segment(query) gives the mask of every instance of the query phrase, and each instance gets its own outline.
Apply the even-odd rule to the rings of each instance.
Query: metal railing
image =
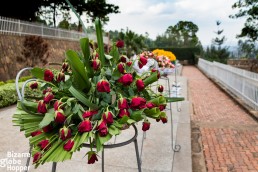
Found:
[[[49,27],[42,24],[24,21],[16,19],[14,19],[3,17],[0,16],[0,34],[17,35],[21,36],[24,35],[34,35],[41,36],[47,38],[61,39],[72,40],[78,40],[83,37],[89,37],[89,39],[96,41],[96,35],[92,33],[93,34],[90,33],[86,35],[85,33],[75,31]],[[108,37],[103,37],[103,39],[104,43],[108,43]]]
[[[207,74],[212,78],[218,81],[219,82],[228,89],[234,94],[255,110],[258,110],[258,74],[241,69],[237,68],[227,65],[216,62],[210,62],[203,59],[199,59],[198,66],[203,72]]]

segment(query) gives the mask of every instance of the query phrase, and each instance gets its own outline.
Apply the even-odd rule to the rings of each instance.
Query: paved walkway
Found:
[[[191,117],[192,125],[192,130],[199,132],[201,137],[196,139],[200,144],[199,150],[204,154],[206,168],[202,169],[197,166],[202,164],[198,162],[194,166],[194,171],[223,172],[258,172],[258,123],[251,118],[246,112],[227,95],[222,91],[211,81],[206,77],[194,66],[185,66],[182,73],[184,77],[187,77],[188,81],[189,100],[193,102],[193,113]],[[193,140],[193,145],[197,144]],[[193,151],[196,150],[193,146]]]

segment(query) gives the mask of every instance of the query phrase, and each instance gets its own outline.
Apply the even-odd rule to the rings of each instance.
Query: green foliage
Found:
[[[212,47],[207,47],[207,48],[204,54],[204,59],[211,61],[215,61],[226,64],[229,57],[230,53],[226,47],[222,48],[218,48],[212,45],[210,46]]]
[[[241,33],[237,36],[240,37],[245,37],[249,38],[252,42],[254,42],[258,40],[258,18],[258,1],[256,0],[239,0],[233,4],[232,7],[234,9],[239,9],[239,10],[236,14],[228,16],[231,18],[242,18],[242,17],[246,18],[246,20],[244,26],[241,31]]]
[[[238,56],[242,58],[244,57],[247,58],[256,58],[256,57],[258,54],[258,47],[256,46],[255,45],[253,42],[246,40],[245,41],[239,40],[238,43]]]

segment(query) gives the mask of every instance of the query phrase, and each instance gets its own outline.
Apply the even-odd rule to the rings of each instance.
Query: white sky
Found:
[[[231,14],[235,14],[237,10],[232,10],[231,6],[238,0],[107,0],[107,3],[111,3],[119,6],[121,14],[109,14],[110,20],[105,27],[105,30],[117,30],[129,28],[131,30],[139,34],[144,34],[148,32],[150,38],[155,39],[157,35],[163,34],[169,26],[174,25],[181,20],[187,21],[191,21],[199,27],[199,30],[197,34],[203,45],[210,45],[212,39],[216,37],[215,31],[217,30],[216,21],[220,19],[221,23],[220,28],[224,30],[223,35],[225,35],[227,39],[225,44],[230,45],[236,45],[237,43],[236,34],[240,33],[241,29],[244,25],[244,19],[231,19],[227,16]]]
[[[206,46],[211,44],[211,40],[217,36],[214,32],[218,29],[216,25],[217,20],[221,21],[220,29],[224,29],[223,35],[226,35],[226,41],[224,45],[233,46],[237,45],[236,35],[240,33],[241,29],[244,25],[244,19],[232,19],[227,16],[237,13],[237,10],[234,10],[230,7],[238,0],[105,0],[109,3],[114,4],[119,6],[120,13],[116,14],[109,14],[110,21],[104,27],[105,31],[114,30],[120,31],[122,29],[126,30],[127,27],[138,34],[143,34],[144,36],[147,31],[150,38],[155,39],[157,35],[163,34],[169,26],[177,24],[180,21],[191,21],[196,24],[199,28],[197,35],[201,41],[202,45]],[[85,21],[85,15],[81,18]]]

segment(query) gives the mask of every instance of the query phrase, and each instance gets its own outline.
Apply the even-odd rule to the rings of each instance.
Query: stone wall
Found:
[[[258,73],[258,60],[256,59],[243,59],[235,60],[231,59],[227,61],[227,64],[235,67],[247,70],[253,72]]]
[[[10,79],[14,79],[16,75],[19,70],[25,67],[27,67],[22,64],[17,62],[17,57],[22,55],[23,45],[23,44],[25,37],[23,36],[1,35],[0,36],[0,81],[5,81]],[[80,49],[79,41],[58,40],[56,39],[48,39],[44,38],[44,40],[48,43],[49,47],[49,51],[48,49],[49,55],[48,62],[58,62],[58,63],[62,62],[65,58],[65,51],[69,49],[77,50],[81,50]]]

